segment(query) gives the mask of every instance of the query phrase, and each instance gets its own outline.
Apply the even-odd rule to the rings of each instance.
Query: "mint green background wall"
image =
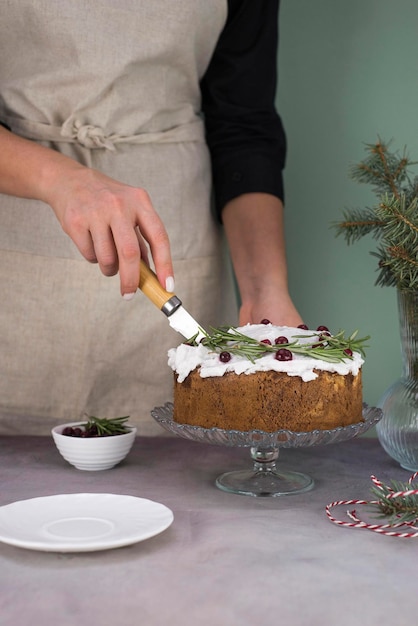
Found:
[[[375,406],[384,390],[401,374],[396,289],[373,286],[376,278],[375,259],[368,252],[376,247],[374,240],[368,237],[349,247],[329,226],[341,217],[343,207],[365,207],[375,200],[369,187],[353,182],[349,177],[349,166],[365,157],[364,144],[374,142],[379,136],[401,150],[406,146],[411,157],[418,159],[418,1],[412,0],[282,0],[280,18],[279,84],[277,104],[286,128],[288,143],[288,158],[285,172],[287,249],[291,293],[306,322],[311,326],[326,324],[334,331],[359,329],[362,335],[371,334],[364,372],[364,400]]]

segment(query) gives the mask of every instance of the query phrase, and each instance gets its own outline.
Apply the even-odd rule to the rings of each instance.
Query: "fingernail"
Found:
[[[123,299],[127,301],[132,300],[135,294],[134,292],[132,293],[126,293],[122,295]]]
[[[173,293],[174,291],[174,278],[171,276],[170,276],[166,278],[166,291]]]

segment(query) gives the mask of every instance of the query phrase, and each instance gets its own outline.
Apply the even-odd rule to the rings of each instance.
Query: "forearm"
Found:
[[[289,296],[283,218],[283,206],[280,200],[273,195],[261,193],[243,194],[229,202],[224,208],[222,216],[241,299],[240,323],[257,323],[266,318],[275,323],[286,325],[299,325],[302,321]]]
[[[51,204],[50,196],[55,186],[59,185],[59,179],[68,176],[70,172],[83,169],[80,164],[54,150],[46,148],[32,141],[20,137],[10,132],[4,128],[0,126],[0,193],[26,198],[41,200]]]

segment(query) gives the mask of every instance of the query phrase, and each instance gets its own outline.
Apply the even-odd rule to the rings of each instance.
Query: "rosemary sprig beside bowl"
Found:
[[[88,438],[99,437],[106,437],[125,434],[131,431],[131,428],[130,428],[124,424],[129,418],[129,416],[125,416],[113,418],[100,418],[93,416],[89,416],[87,422],[82,423],[78,423],[74,426],[69,425],[63,429],[62,434],[67,436]]]
[[[97,436],[110,436],[128,433],[130,429],[124,424],[129,418],[129,416],[125,416],[113,418],[100,418],[93,416],[89,416],[88,421],[85,427],[87,431],[97,430]]]

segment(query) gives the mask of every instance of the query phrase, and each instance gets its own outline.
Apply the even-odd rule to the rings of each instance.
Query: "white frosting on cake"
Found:
[[[237,374],[251,374],[255,372],[272,370],[286,373],[290,376],[299,376],[305,381],[314,380],[318,375],[315,370],[333,372],[343,375],[352,374],[356,376],[364,361],[360,353],[354,352],[352,358],[347,358],[337,363],[333,363],[319,359],[293,353],[293,359],[289,361],[277,361],[274,352],[269,352],[252,362],[243,356],[231,355],[231,360],[226,363],[220,362],[219,355],[203,345],[193,346],[182,344],[168,351],[168,364],[177,374],[177,379],[181,384],[194,369],[198,368],[202,378],[208,377],[221,376],[228,372],[233,372]],[[269,339],[273,345],[277,337],[284,336],[291,342],[295,341],[299,336],[298,343],[310,344],[317,342],[320,332],[289,327],[281,327],[270,324],[259,324],[257,325],[248,325],[237,328],[238,332],[259,340]],[[315,333],[314,337],[310,338],[300,337],[304,335],[310,335]],[[278,345],[277,350],[282,346]]]

